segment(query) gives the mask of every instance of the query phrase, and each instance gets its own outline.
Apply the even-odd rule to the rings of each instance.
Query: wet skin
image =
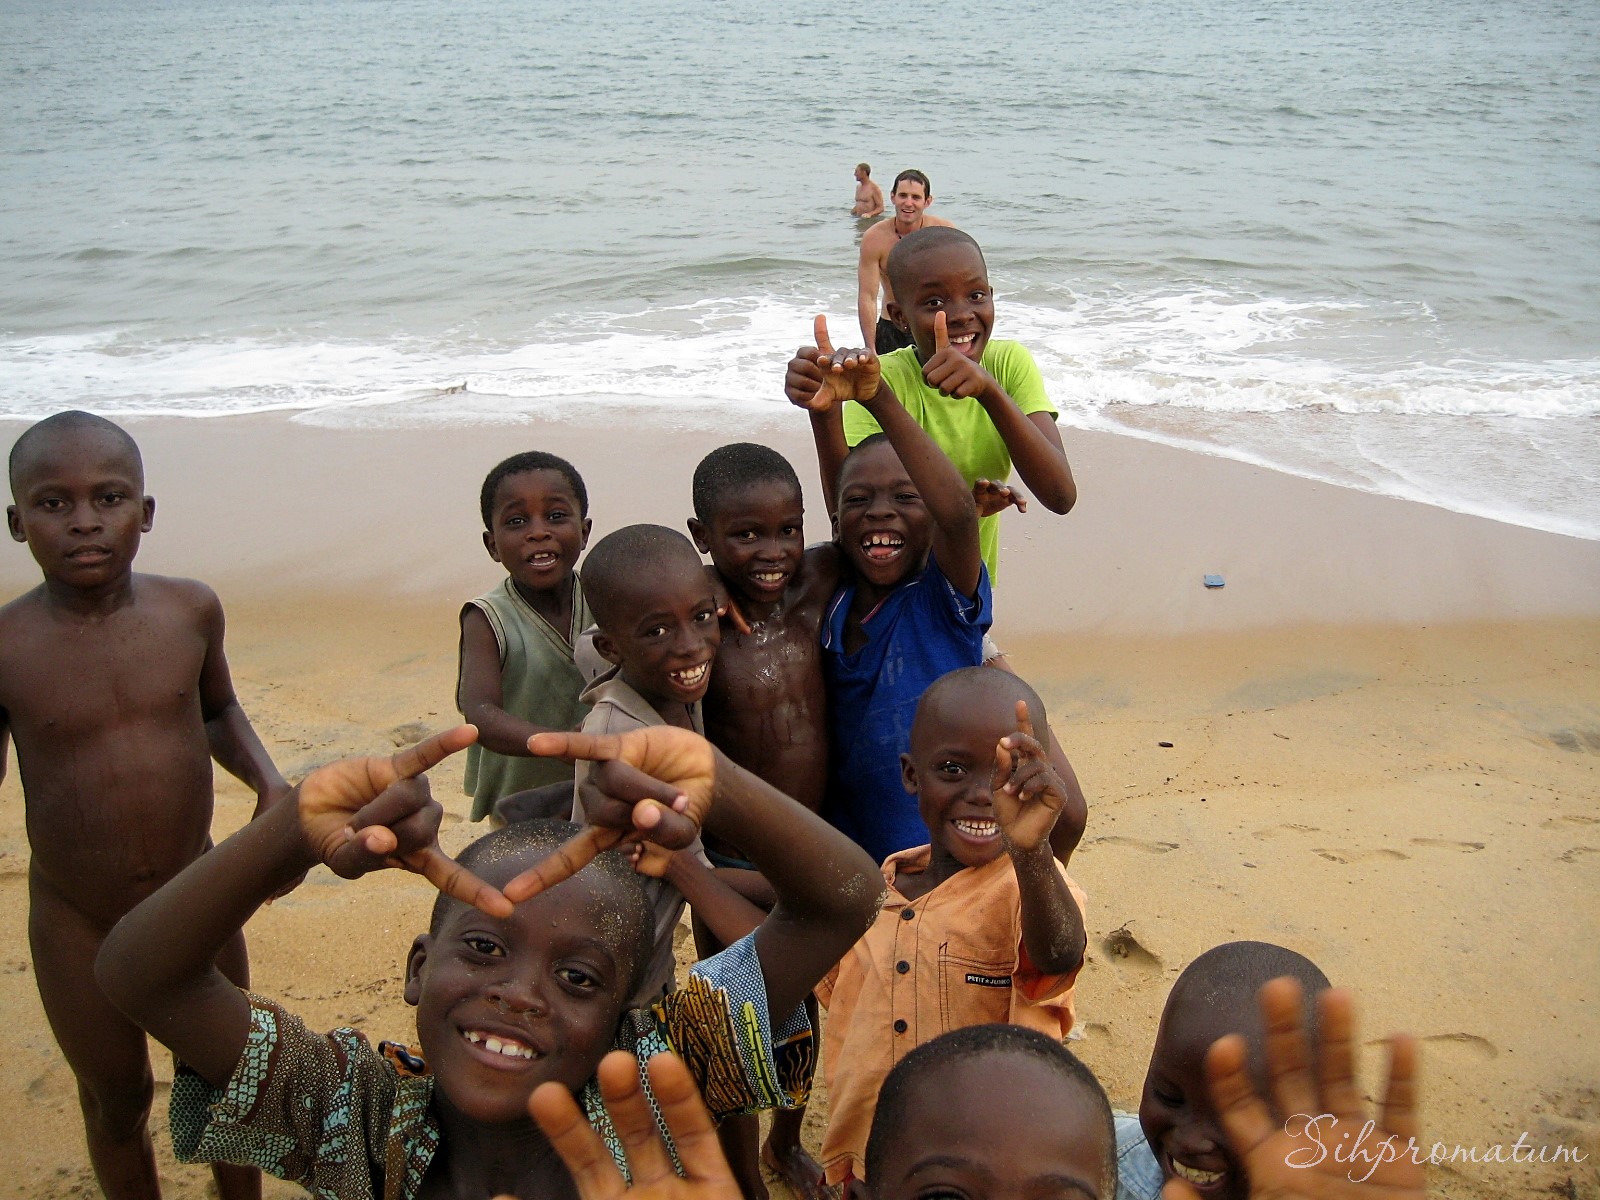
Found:
[[[708,735],[729,757],[813,811],[820,809],[827,781],[826,707],[818,637],[823,610],[836,582],[835,553],[830,546],[806,552],[803,542],[803,508],[799,491],[783,480],[755,484],[725,497],[707,524],[691,519],[690,531],[699,549],[708,554],[750,628],[743,633],[724,617],[721,642],[703,710]]]
[[[927,1070],[904,1114],[895,1139],[872,1181],[871,1194],[879,1200],[1094,1200],[1104,1196],[1104,1164],[1111,1150],[1107,1124],[1091,1096],[1045,1064],[1021,1054],[971,1056]]]

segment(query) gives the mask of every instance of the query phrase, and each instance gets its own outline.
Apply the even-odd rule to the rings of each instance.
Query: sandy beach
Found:
[[[1405,1028],[1424,1039],[1424,1135],[1447,1148],[1574,1147],[1582,1164],[1459,1164],[1434,1170],[1432,1193],[1449,1197],[1600,1196],[1600,615],[1600,544],[1522,529],[1110,435],[1064,431],[1082,501],[1066,519],[1035,509],[1005,518],[995,634],[1042,696],[1090,799],[1089,828],[1072,870],[1089,893],[1090,958],[1079,981],[1080,1052],[1123,1110],[1135,1106],[1158,1013],[1176,972],[1206,946],[1245,936],[1282,942],[1315,958],[1336,983],[1357,988],[1366,1038]],[[204,578],[229,611],[228,653],[241,699],[280,766],[292,779],[334,756],[382,751],[452,722],[458,607],[500,578],[481,546],[476,494],[484,472],[502,455],[537,446],[573,459],[589,482],[596,535],[637,520],[683,526],[694,462],[732,436],[767,442],[791,457],[808,489],[809,537],[827,536],[805,424],[784,410],[760,427],[716,413],[653,414],[614,407],[601,425],[564,422],[374,430],[318,427],[275,416],[126,422],[143,449],[158,516],[138,561],[143,570]],[[398,992],[403,955],[431,903],[426,884],[392,873],[350,885],[321,870],[248,926],[255,985],[322,1025],[353,1023],[376,1037],[407,1038],[413,1026]],[[26,840],[15,763],[0,789],[0,1055],[14,1079],[0,1103],[0,1152],[18,1197],[93,1196],[73,1086],[39,1008],[26,946]],[[164,1125],[166,1064],[158,1053],[157,1143],[169,1196],[205,1196],[209,1172],[173,1165]],[[459,762],[434,772],[450,849],[470,840]],[[39,577],[23,546],[0,555],[0,601],[31,587]],[[222,837],[248,816],[250,796],[221,775],[215,832]],[[0,422],[0,450],[25,426]]]

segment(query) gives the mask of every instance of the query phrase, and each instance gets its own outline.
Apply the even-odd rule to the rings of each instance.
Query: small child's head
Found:
[[[922,571],[932,545],[933,519],[887,435],[875,432],[850,449],[839,470],[836,488],[837,510],[832,519],[834,539],[860,578],[881,590],[893,587]]]
[[[1139,1117],[1146,1139],[1166,1178],[1185,1179],[1209,1200],[1246,1200],[1250,1190],[1244,1167],[1233,1154],[1212,1101],[1203,1063],[1213,1042],[1231,1033],[1244,1036],[1257,1086],[1265,1093],[1264,1036],[1256,994],[1267,981],[1284,975],[1298,979],[1304,992],[1308,1030],[1314,1029],[1316,994],[1331,987],[1326,976],[1312,961],[1291,950],[1265,942],[1239,941],[1218,946],[1197,957],[1175,981],[1163,1011],[1140,1102]]]
[[[620,677],[655,707],[674,701],[689,705],[703,698],[709,684],[711,665],[720,642],[716,594],[694,547],[684,535],[659,525],[639,524],[622,528],[602,538],[588,554],[583,577],[585,595],[598,628],[594,643],[602,658],[621,667]]]
[[[993,297],[981,248],[971,236],[953,227],[929,227],[910,234],[897,243],[887,259],[887,276],[895,299],[885,307],[888,317],[912,336],[920,362],[927,363],[935,354],[935,318],[943,313],[950,347],[980,363],[994,323]]]
[[[654,938],[653,914],[639,878],[620,851],[607,851],[564,882],[517,905],[511,915],[501,920],[443,894],[436,900],[428,932],[415,938],[406,963],[404,997],[415,1009],[419,1044],[440,1091],[453,1109],[475,1122],[496,1126],[527,1121],[527,1098],[536,1085],[552,1079],[575,1091],[584,1087],[613,1043],[623,1009],[650,957]],[[501,887],[577,833],[580,827],[564,821],[529,820],[504,827],[470,844],[457,860],[490,884]]]
[[[935,848],[942,848],[965,868],[991,863],[1005,851],[1000,827],[993,810],[991,783],[999,740],[1017,731],[1016,702],[1025,700],[1034,729],[1044,730],[1048,721],[1043,703],[1027,682],[1007,671],[981,666],[951,671],[934,682],[920,699],[912,726],[910,752],[901,755],[903,787],[918,797],[919,810]]]
[[[737,442],[714,450],[701,461],[694,472],[692,494],[695,515],[687,524],[698,551],[709,554],[724,582],[738,597],[758,604],[779,601],[798,570],[804,553],[804,510],[802,489],[793,467],[780,453],[762,445]]]
[[[485,528],[483,542],[491,557],[503,565],[514,582],[524,593],[546,591],[566,586],[589,537],[588,498],[582,478],[570,463],[550,453],[530,451],[507,458],[490,471],[481,488],[480,506]]]
[[[964,1027],[942,1035],[910,1051],[890,1072],[880,1090],[865,1155],[865,1191],[874,1200],[907,1200],[930,1195],[1013,1197],[1043,1195],[1112,1200],[1117,1188],[1115,1127],[1106,1095],[1094,1075],[1056,1040],[1021,1026],[993,1024]]]
[[[121,578],[129,572],[143,533],[152,527],[155,501],[144,493],[143,461],[135,441],[118,425],[86,412],[68,410],[45,419],[28,428],[17,440],[9,455],[9,480],[14,503],[7,508],[8,527],[14,540],[27,543],[47,580],[91,590]]]

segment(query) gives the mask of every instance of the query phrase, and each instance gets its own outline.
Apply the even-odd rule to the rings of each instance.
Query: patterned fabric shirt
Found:
[[[408,1200],[415,1196],[439,1146],[440,1130],[431,1105],[433,1082],[424,1062],[399,1045],[385,1042],[375,1051],[362,1035],[346,1027],[321,1036],[269,1000],[251,996],[251,1027],[234,1076],[218,1090],[179,1062],[171,1092],[170,1125],[176,1156],[184,1162],[225,1162],[256,1166],[328,1200]],[[760,965],[751,934],[712,958],[693,965],[687,984],[648,1009],[626,1012],[612,1048],[634,1053],[642,1068],[649,1056],[671,1050],[684,1059],[715,1117],[805,1104],[815,1064],[812,1030],[802,1007],[772,1029]],[[626,1161],[595,1082],[591,1080],[579,1100],[626,1176]]]

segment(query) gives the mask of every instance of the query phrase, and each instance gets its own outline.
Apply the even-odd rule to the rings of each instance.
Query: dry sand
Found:
[[[1448,1196],[1600,1195],[1600,916],[1600,545],[1521,530],[1114,437],[1067,434],[1084,501],[1067,520],[1040,511],[1007,518],[997,634],[1045,700],[1091,800],[1090,826],[1073,871],[1090,892],[1090,960],[1079,983],[1080,1051],[1122,1108],[1134,1106],[1157,1015],[1172,978],[1195,953],[1229,938],[1259,937],[1299,948],[1360,993],[1366,1035],[1407,1028],[1424,1038],[1426,1136],[1451,1146],[1568,1145],[1592,1157],[1580,1166],[1459,1166],[1434,1172],[1433,1193]],[[209,580],[227,605],[233,677],[260,733],[291,778],[336,755],[380,750],[452,721],[457,607],[498,578],[479,544],[475,491],[497,457],[537,445],[574,458],[591,484],[597,534],[636,519],[681,525],[694,461],[725,436],[716,420],[619,410],[605,429],[561,424],[377,432],[314,428],[277,418],[133,422],[160,506],[140,567]],[[354,1023],[380,1037],[410,1034],[399,986],[402,958],[430,903],[425,885],[395,874],[347,885],[321,870],[248,927],[257,986],[321,1024]],[[15,768],[0,789],[0,1058],[14,1081],[0,1102],[6,1193],[32,1198],[92,1195],[72,1084],[39,1009],[25,941],[27,848]],[[471,838],[456,762],[434,773],[452,848]],[[208,1172],[172,1165],[161,1104],[154,1120],[169,1196],[205,1195]],[[738,434],[778,446],[809,475],[808,439],[783,418]],[[219,781],[218,836],[247,817],[250,797],[226,776]],[[21,546],[0,558],[0,599],[37,580]],[[1221,592],[1200,587],[1209,571],[1228,578]],[[0,448],[22,428],[0,424]]]

